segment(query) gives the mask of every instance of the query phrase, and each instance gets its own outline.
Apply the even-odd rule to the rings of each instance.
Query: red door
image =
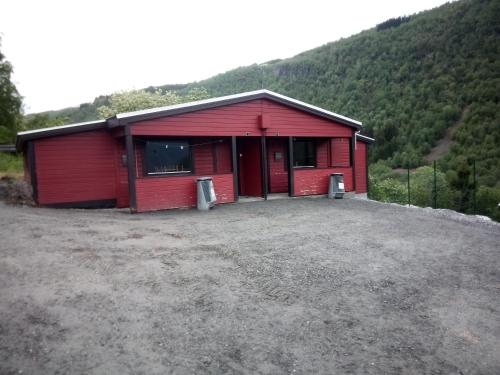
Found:
[[[239,157],[239,195],[244,196],[262,196],[262,180],[261,157],[261,137],[245,137],[237,139],[237,149]]]
[[[268,138],[267,140],[269,184],[269,193],[288,193],[288,177],[287,154],[287,139],[279,138]]]

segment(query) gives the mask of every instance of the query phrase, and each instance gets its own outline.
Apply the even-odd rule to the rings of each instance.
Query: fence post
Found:
[[[408,206],[412,205],[411,204],[410,189],[410,166],[408,162],[407,171],[407,183],[408,201]]]
[[[436,169],[436,162],[434,159],[433,166],[433,170],[434,168],[433,175],[433,197],[433,208],[436,209],[437,207],[437,188]]]
[[[475,216],[476,212],[476,164],[475,159],[472,160],[473,168],[473,213]]]

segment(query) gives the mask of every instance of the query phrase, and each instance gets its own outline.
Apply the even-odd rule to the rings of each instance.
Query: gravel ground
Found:
[[[279,374],[500,374],[500,225],[480,219],[452,213],[355,200],[305,199],[224,205],[205,213],[187,210],[131,215],[125,210],[60,210],[0,205],[0,374],[188,374],[192,373]]]

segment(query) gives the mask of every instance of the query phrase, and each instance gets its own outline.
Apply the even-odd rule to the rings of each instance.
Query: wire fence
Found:
[[[426,207],[451,209],[468,214],[480,214],[489,216],[496,220],[500,219],[500,197],[496,188],[482,187],[478,186],[476,167],[476,161],[470,158],[467,162],[454,170],[444,166],[440,167],[439,162],[433,161],[431,165],[414,169],[408,168],[393,170],[387,167],[382,171],[370,171],[369,177],[370,179],[368,196],[372,199],[387,202]],[[478,198],[478,188],[481,194]]]

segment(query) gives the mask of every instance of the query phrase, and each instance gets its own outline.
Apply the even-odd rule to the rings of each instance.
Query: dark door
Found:
[[[267,144],[269,183],[269,193],[288,193],[288,174],[287,151],[288,147],[286,138],[267,138]]]
[[[262,196],[262,183],[261,160],[261,142],[260,137],[246,137],[237,139],[237,149],[239,160],[239,194],[242,196]]]

